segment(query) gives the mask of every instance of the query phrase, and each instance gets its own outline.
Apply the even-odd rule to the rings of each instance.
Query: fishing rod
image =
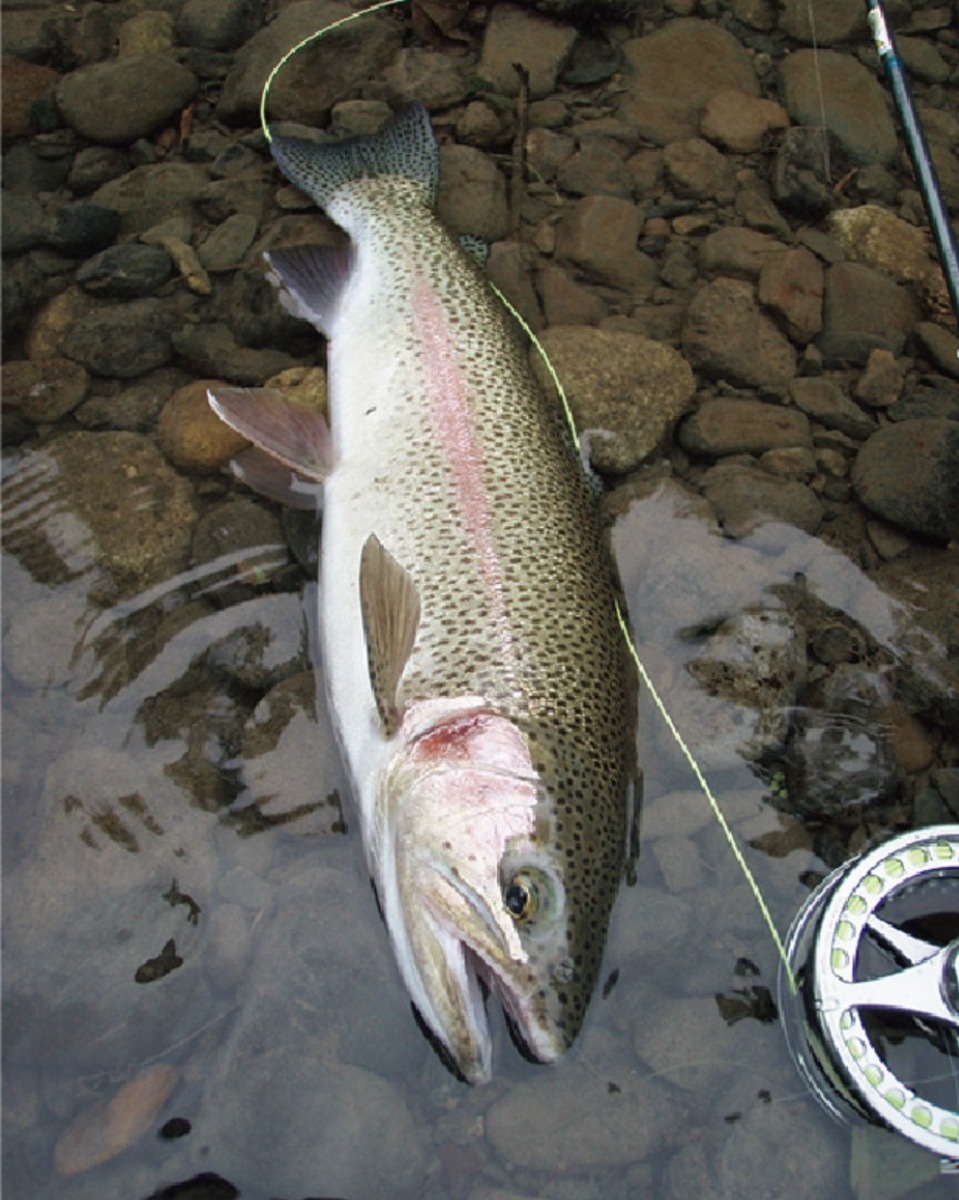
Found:
[[[916,113],[902,61],[898,54],[894,38],[887,25],[885,15],[879,0],[867,0],[869,26],[890,87],[905,137],[907,147],[934,238],[955,318],[959,323],[959,254],[948,211],[943,200],[938,178],[920,122]]]

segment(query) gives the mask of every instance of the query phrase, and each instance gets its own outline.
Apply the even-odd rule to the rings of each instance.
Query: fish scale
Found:
[[[557,1058],[578,1034],[593,989],[624,860],[628,795],[634,775],[635,680],[616,616],[616,584],[592,489],[558,403],[545,397],[530,370],[524,343],[475,262],[432,215],[437,153],[425,112],[412,108],[373,138],[330,147],[275,137],[272,150],[283,171],[351,235],[350,272],[331,289],[327,268],[277,253],[271,257],[287,306],[327,333],[333,459],[323,485],[320,610],[323,664],[331,705],[360,808],[367,851],[401,969],[420,1013],[467,1079],[486,1077],[488,1052],[459,959],[443,979],[450,958],[460,953],[500,995],[520,1039],[535,1058]],[[394,614],[371,615],[380,572],[391,580],[392,605],[415,607],[415,632],[398,673],[376,659],[393,644]],[[531,885],[544,916],[515,922],[505,896],[513,878]],[[409,910],[420,901],[431,914],[429,930]]]

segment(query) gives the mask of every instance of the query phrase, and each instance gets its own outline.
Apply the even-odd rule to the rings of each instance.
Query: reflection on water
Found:
[[[205,520],[276,521],[268,505],[243,513],[220,483],[199,497],[176,491],[163,466],[143,456],[127,491],[76,494],[71,453],[62,449],[9,461],[4,559],[4,1167],[10,1196],[142,1199],[199,1174],[231,1181],[243,1196],[464,1197],[850,1195],[850,1133],[830,1124],[803,1091],[775,1022],[776,954],[730,853],[670,738],[645,697],[638,740],[647,778],[638,879],[617,905],[603,986],[580,1044],[558,1069],[523,1063],[497,1015],[494,1083],[470,1090],[449,1077],[415,1027],[365,875],[326,712],[315,708],[304,612],[312,606],[311,589],[291,567],[285,541],[257,534],[228,554],[197,554],[196,528]],[[819,872],[864,838],[913,819],[915,798],[907,787],[911,697],[927,715],[946,711],[952,680],[937,630],[840,552],[792,527],[766,525],[739,543],[722,537],[702,501],[669,479],[611,497],[615,543],[640,653],[715,787],[781,930]],[[916,1183],[929,1178],[929,1159],[895,1142]]]

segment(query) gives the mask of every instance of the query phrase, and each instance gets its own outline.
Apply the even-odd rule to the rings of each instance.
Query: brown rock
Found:
[[[575,281],[565,270],[553,263],[547,263],[537,274],[537,284],[542,301],[545,321],[548,326],[577,326],[598,324],[606,314],[606,306],[596,294]]]
[[[164,454],[177,468],[196,473],[213,473],[223,468],[235,454],[248,447],[249,442],[219,419],[209,406],[207,395],[208,390],[229,385],[222,380],[207,379],[195,381],[177,390],[169,399],[161,412],[157,429],[157,441]]]
[[[732,168],[723,154],[703,138],[691,138],[671,143],[664,148],[664,165],[670,185],[678,197],[696,199],[713,198],[722,200],[731,198],[733,187]]]
[[[0,90],[2,94],[2,113],[0,117],[0,127],[4,138],[23,137],[34,130],[32,111],[35,104],[50,95],[60,77],[52,68],[4,55],[0,67]]]
[[[933,322],[924,321],[917,324],[915,331],[918,340],[937,368],[953,378],[959,378],[959,340],[954,333]]]
[[[799,481],[774,477],[759,469],[746,465],[721,463],[709,470],[703,478],[704,494],[713,507],[726,533],[737,538],[748,536],[760,525],[772,520],[795,525],[808,533],[815,533],[822,521],[823,509],[819,500],[810,488]]]
[[[756,280],[766,264],[783,256],[788,248],[784,243],[769,235],[756,230],[734,226],[724,226],[708,235],[700,245],[699,260],[701,268],[708,273]]]
[[[649,293],[656,284],[657,270],[654,261],[636,248],[642,221],[642,211],[628,200],[610,196],[589,196],[569,207],[557,227],[556,250],[558,255],[569,260],[594,277],[624,289]]]
[[[506,180],[490,157],[474,147],[450,145],[440,148],[440,184],[437,202],[437,211],[444,225],[455,234],[468,234],[493,242],[509,235],[511,225],[506,196]]]
[[[18,412],[34,423],[56,421],[75,409],[85,398],[89,385],[89,376],[81,366],[63,358],[39,359],[7,362],[2,368],[2,394],[4,407]]]
[[[768,256],[761,269],[758,286],[758,297],[761,304],[779,317],[792,340],[800,345],[806,345],[821,331],[825,282],[824,271],[818,258],[805,248],[795,248],[777,256]]]
[[[896,402],[901,394],[905,377],[905,369],[888,350],[874,349],[868,356],[865,368],[854,385],[854,395],[861,402],[873,408],[886,408]]]
[[[755,97],[734,89],[725,89],[714,94],[706,104],[700,124],[700,133],[705,138],[738,153],[750,153],[760,149],[771,132],[789,127],[790,120],[785,110],[776,102]]]
[[[886,349],[898,355],[918,322],[919,310],[916,302],[907,290],[873,269],[857,263],[840,262],[826,270],[823,310],[823,328],[817,340],[825,361],[863,363],[874,348]]]
[[[62,357],[62,340],[68,330],[90,307],[90,300],[79,286],[72,286],[54,296],[36,315],[27,333],[26,348],[28,358],[33,359]]]
[[[794,409],[753,400],[718,398],[707,400],[680,427],[680,444],[691,453],[713,457],[745,453],[760,453],[777,448],[798,447],[810,448],[812,443],[808,419],[804,414]]]
[[[480,63],[476,69],[479,76],[493,85],[495,91],[508,95],[517,95],[520,79],[514,65],[518,63],[528,72],[530,94],[535,100],[555,92],[556,77],[569,55],[577,36],[575,28],[547,19],[539,14],[511,4],[497,4],[493,9],[485,32]]]
[[[901,283],[928,283],[937,269],[930,253],[930,243],[925,231],[875,204],[867,204],[855,208],[835,210],[827,219],[827,227],[849,260],[864,264]]]
[[[759,309],[752,286],[740,280],[719,278],[701,289],[692,300],[686,315],[682,333],[683,352],[692,365],[709,377],[747,386],[786,384],[796,374],[796,355],[788,340]]]

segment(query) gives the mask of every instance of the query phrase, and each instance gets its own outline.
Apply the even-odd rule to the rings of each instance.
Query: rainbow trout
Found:
[[[592,491],[559,406],[546,398],[532,376],[519,333],[474,260],[433,216],[439,155],[425,109],[414,107],[397,116],[378,135],[329,145],[276,136],[271,150],[283,173],[350,235],[349,248],[300,247],[267,255],[283,304],[329,337],[330,429],[272,392],[225,389],[210,396],[219,416],[298,474],[323,484],[320,621],[323,660],[331,705],[358,805],[368,863],[402,977],[420,1017],[462,1076],[474,1083],[488,1079],[492,1063],[483,984],[500,999],[519,1047],[536,1061],[555,1061],[576,1039],[596,980],[612,905],[623,871],[633,759],[635,683],[615,611],[615,582]]]

